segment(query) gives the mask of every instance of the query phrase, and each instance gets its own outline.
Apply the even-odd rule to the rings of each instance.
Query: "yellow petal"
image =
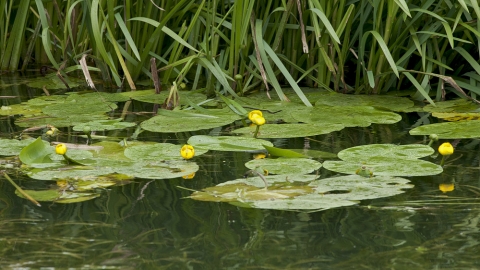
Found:
[[[256,116],[264,117],[263,116],[263,115],[261,111],[259,110],[254,110],[250,112],[249,112],[248,116],[249,120],[253,122],[253,118]]]
[[[438,150],[441,155],[445,155],[444,156],[453,154],[454,150],[453,146],[448,142],[446,142],[439,146]]]
[[[186,144],[181,148],[180,152],[181,156],[185,159],[190,159],[194,157],[195,153],[193,146]]]
[[[439,184],[439,191],[440,189],[443,193],[450,192],[454,190],[454,185],[453,183],[449,183],[447,184]]]
[[[61,143],[62,144],[58,144],[55,148],[56,153],[60,155],[64,155],[67,151],[67,146],[65,144]]]

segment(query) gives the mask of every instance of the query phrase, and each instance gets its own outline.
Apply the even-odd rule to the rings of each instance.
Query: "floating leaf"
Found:
[[[169,96],[170,92],[168,91],[163,91],[159,94],[155,94],[155,90],[143,90],[141,91],[137,91],[132,95],[128,93],[134,93],[132,92],[121,93],[124,95],[129,95],[132,99],[143,102],[150,103],[159,104],[163,104]],[[180,105],[189,105],[182,97],[187,97],[191,101],[195,103],[200,103],[208,98],[203,94],[194,92],[186,91],[178,91],[180,98]]]
[[[414,159],[403,159],[388,157],[374,157],[376,158],[371,158],[366,161],[362,161],[362,163],[350,161],[325,161],[323,164],[324,168],[331,171],[347,174],[357,174],[362,167],[365,167],[368,172],[372,172],[374,177],[379,176],[416,176],[437,175],[443,171],[442,167],[436,164],[427,161]]]
[[[20,140],[10,139],[0,139],[0,155],[3,156],[10,156],[19,155],[22,149],[34,141],[33,139]]]
[[[124,152],[125,156],[133,160],[155,160],[157,161],[175,159],[183,159],[180,155],[180,150],[182,146],[168,143],[156,143],[154,144],[144,144],[132,146],[127,147]],[[195,147],[195,156],[199,156],[209,151],[200,147]]]
[[[36,109],[24,104],[13,104],[15,105],[5,106],[1,106],[0,109],[0,115],[6,115],[10,116],[15,115],[20,115],[31,116],[41,114],[41,109]]]
[[[441,113],[436,112],[432,113],[432,116],[443,119],[447,121],[455,121],[474,120],[479,120],[480,118],[480,113],[456,113],[458,112],[452,113]]]
[[[46,190],[42,190],[38,191],[34,190],[25,190],[25,192],[33,198],[38,201],[50,201],[60,203],[73,203],[85,201],[101,196],[97,193],[71,192],[73,191]],[[16,195],[24,199],[24,196],[17,191],[15,191]]]
[[[56,76],[50,76],[48,77],[40,77],[30,80],[27,84],[28,87],[36,88],[40,88],[41,89],[45,87],[47,89],[67,89],[67,86]],[[69,79],[68,86],[71,88],[78,87],[82,81],[78,79],[72,78],[74,77],[69,77]]]
[[[340,107],[349,106],[370,106],[378,108],[386,109],[392,111],[408,111],[414,104],[414,102],[407,98],[397,97],[393,96],[379,95],[349,95],[337,93],[333,93],[325,94],[320,97],[315,104],[315,106],[324,105]]]
[[[199,147],[205,149],[221,151],[252,151],[264,149],[263,145],[272,146],[274,145],[271,142],[259,139],[251,138],[228,136],[215,136],[197,135],[189,138],[188,143],[189,144],[195,147]]]
[[[435,106],[432,106],[431,104],[424,106],[423,110],[427,112],[433,112],[431,113],[437,112],[442,113],[465,112],[472,112],[479,109],[479,107],[472,102],[464,99],[455,99],[457,100],[453,100],[438,102],[435,103]]]
[[[54,153],[54,149],[48,143],[44,141],[39,137],[28,145],[24,147],[21,151],[19,155],[20,160],[25,164],[30,165],[36,163],[50,163],[52,162],[49,155]]]
[[[293,181],[286,181],[284,174],[283,175],[267,176],[266,179],[269,184],[268,189],[262,188],[264,185],[262,180],[258,177],[245,179],[239,179],[223,183],[216,186],[207,188],[202,191],[196,191],[189,197],[196,200],[219,202],[228,202],[237,206],[254,208],[286,210],[315,210],[315,211],[357,204],[359,200],[373,199],[392,196],[403,193],[405,189],[412,188],[407,179],[385,176],[378,176],[374,178],[365,178],[357,175],[343,176],[311,181],[308,185],[295,183],[294,180],[295,176],[292,176]],[[309,177],[307,176],[296,176],[299,177]]]
[[[319,169],[322,165],[320,162],[304,158],[284,158],[270,159],[262,159],[252,160],[246,163],[245,166],[250,169],[254,169],[258,167],[268,171],[269,174],[285,174],[283,175],[292,174],[307,174],[311,173],[315,170]]]
[[[338,157],[344,161],[325,161],[323,164],[324,168],[333,171],[348,174],[358,174],[363,167],[374,175],[407,176],[436,175],[443,171],[441,166],[430,162],[417,159],[433,154],[434,150],[429,146],[416,144],[406,145],[376,144],[366,145],[358,146],[342,150],[338,153]]]
[[[205,129],[209,129],[226,125],[240,119],[238,115],[232,113],[225,110],[207,110],[212,114],[200,114],[193,111],[183,112],[185,111],[169,111],[161,110],[161,114],[151,118],[141,124],[141,127],[146,130],[154,132],[161,132],[165,133],[180,132],[193,131]]]
[[[292,112],[292,116],[296,119],[301,122],[315,124],[319,126],[328,126],[330,124],[341,124],[347,127],[353,127],[357,126],[362,127],[366,127],[371,125],[371,123],[386,124],[392,124],[400,121],[402,117],[396,113],[379,110],[369,106],[334,107],[330,106],[319,106],[321,107],[306,108]]]
[[[338,157],[343,160],[348,161],[355,161],[360,162],[378,158],[378,157],[385,158],[412,159],[416,159],[428,156],[434,153],[435,150],[429,146],[425,145],[417,144],[402,145],[386,144],[371,144],[369,145],[365,145],[357,146],[342,150],[338,153]]]
[[[480,138],[480,120],[473,120],[471,121],[449,122],[426,125],[420,126],[413,129],[408,132],[412,135],[424,135],[437,134],[440,139],[451,139],[474,138]]]
[[[288,138],[301,137],[312,136],[331,133],[331,132],[341,130],[345,127],[341,124],[334,124],[326,123],[325,125],[307,124],[266,124],[260,127],[260,130],[258,134],[258,138]],[[234,130],[232,133],[241,134],[252,137],[256,127],[252,126],[253,127],[246,127]]]
[[[132,127],[136,125],[135,123],[127,122],[122,122],[122,119],[112,119],[108,120],[98,120],[76,125],[73,128],[74,131],[83,131],[85,127],[89,127],[93,131],[98,131],[111,130],[122,129]]]

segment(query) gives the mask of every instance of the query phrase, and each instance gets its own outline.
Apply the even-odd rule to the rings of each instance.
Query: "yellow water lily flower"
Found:
[[[453,154],[454,150],[453,146],[448,142],[445,142],[439,146],[438,150],[441,155],[446,156]]]
[[[248,116],[249,120],[253,122],[253,118],[257,116],[263,117],[263,115],[261,111],[259,110],[254,110],[250,112],[249,112]]]
[[[259,153],[252,156],[254,157],[252,158],[257,159],[265,159],[267,155],[264,153]]]
[[[446,184],[439,184],[439,190],[443,192],[443,193],[450,192],[454,190],[454,184],[452,183],[448,183]]]
[[[55,152],[60,155],[65,155],[65,154],[67,151],[67,146],[65,144],[61,143],[59,144],[55,147]]]
[[[266,121],[264,117],[256,115],[252,118],[252,122],[256,125],[259,126],[264,125]]]
[[[193,146],[186,144],[181,148],[180,153],[183,158],[188,160],[194,157],[195,153]]]

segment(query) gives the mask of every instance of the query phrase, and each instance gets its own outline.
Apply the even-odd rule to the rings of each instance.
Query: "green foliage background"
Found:
[[[480,66],[477,61],[480,35],[479,7],[477,1],[463,0],[303,0],[262,1],[248,0],[164,0],[160,1],[106,0],[0,0],[0,69],[6,71],[25,70],[28,64],[49,65],[65,74],[81,69],[78,62],[85,54],[91,71],[96,72],[107,82],[120,87],[124,81],[133,90],[139,80],[152,78],[151,68],[152,62],[159,72],[161,81],[168,84],[186,82],[192,90],[204,85],[207,92],[235,96],[244,94],[262,86],[274,90],[280,100],[287,100],[280,86],[289,85],[307,106],[311,105],[297,85],[315,86],[335,91],[362,93],[379,93],[393,90],[416,89],[416,98],[430,100],[430,95],[440,100],[446,89],[463,97],[459,87],[453,88],[454,82],[475,99],[480,92],[476,86],[480,78]]]

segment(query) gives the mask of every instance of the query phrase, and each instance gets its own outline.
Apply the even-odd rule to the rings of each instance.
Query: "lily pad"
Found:
[[[263,145],[272,146],[274,145],[271,142],[259,139],[251,138],[228,136],[215,136],[197,135],[189,138],[188,143],[196,148],[198,147],[200,148],[219,151],[251,151],[260,150],[264,149]]]
[[[479,107],[472,102],[464,99],[455,99],[457,100],[453,100],[438,102],[435,103],[435,106],[432,106],[431,104],[424,106],[423,110],[427,112],[439,112],[443,113],[464,112],[474,112],[474,111],[479,109]]]
[[[473,120],[471,121],[447,122],[420,126],[413,129],[408,132],[412,135],[424,135],[437,134],[440,139],[453,139],[472,138],[476,138],[480,137],[480,120]]]
[[[56,76],[49,76],[45,77],[40,77],[30,80],[27,84],[28,87],[37,88],[42,88],[44,87],[48,89],[67,89],[67,86]],[[74,77],[69,77],[68,87],[72,88],[80,86],[81,80],[73,78]]]
[[[41,115],[32,117],[24,117],[18,118],[14,123],[18,126],[28,128],[28,127],[37,126],[50,125],[54,126],[58,128],[63,127],[67,127],[89,122],[93,121],[104,120],[108,119],[108,116],[104,114],[77,114],[75,115],[66,115],[63,117],[50,117],[45,115]]]
[[[290,138],[312,136],[331,133],[331,132],[336,131],[342,130],[345,126],[341,124],[335,124],[327,123],[323,125],[309,124],[266,124],[261,126],[258,134],[258,138]],[[237,129],[231,132],[233,133],[251,137],[254,134],[256,127],[254,126]]]
[[[85,123],[76,125],[73,128],[74,131],[83,131],[84,127],[88,127],[93,131],[98,131],[111,130],[122,129],[132,127],[136,125],[135,123],[127,122],[122,122],[122,119],[112,119],[110,120],[98,120]]]
[[[180,155],[180,150],[182,146],[168,143],[157,143],[155,144],[144,144],[127,147],[125,150],[124,155],[129,158],[133,160],[154,160],[159,161],[164,160],[179,159],[177,160],[183,159]],[[200,147],[195,147],[195,156],[199,156],[209,151]]]
[[[252,185],[252,178],[229,181],[213,187],[207,188],[202,191],[196,191],[189,197],[196,200],[219,202],[228,202],[237,206],[254,208],[286,210],[312,210],[316,211],[345,206],[354,205],[360,200],[372,199],[393,196],[399,194],[404,193],[404,189],[412,188],[414,186],[409,184],[409,180],[397,177],[381,176],[369,179],[357,175],[343,176],[311,181],[308,185],[285,181],[285,176],[281,175],[275,176],[267,176],[266,179],[269,183],[268,189],[262,188],[262,180],[256,176],[255,180],[256,184]]]
[[[359,174],[359,170],[364,166],[369,172],[373,173],[373,177],[382,176],[423,176],[440,174],[443,170],[441,166],[424,160],[410,159],[404,159],[388,157],[374,157],[367,160],[361,162],[363,163],[348,161],[325,161],[323,164],[324,168],[331,171],[347,174]]]
[[[372,144],[353,147],[343,150],[338,153],[338,157],[344,161],[325,161],[323,164],[324,168],[333,171],[348,174],[358,174],[365,167],[368,172],[372,172],[375,176],[379,175],[398,176],[411,176],[434,175],[441,173],[443,170],[441,166],[430,162],[417,159],[428,156],[434,153],[434,149],[429,146],[416,144],[406,145],[378,144]]]
[[[163,104],[169,95],[169,91],[163,91],[159,94],[155,94],[153,90],[144,90],[141,95],[137,93],[133,96],[131,98],[138,101],[149,103],[159,104]],[[207,98],[204,94],[187,91],[179,91],[180,101],[180,105],[188,105],[188,104],[183,97],[187,97],[189,99],[194,103],[199,103],[207,99]]]
[[[23,148],[20,153],[19,156],[20,159],[24,164],[31,165],[35,163],[51,163],[52,161],[49,156],[54,153],[54,149],[48,143],[44,141],[39,137],[28,145]]]
[[[362,127],[369,127],[372,123],[383,124],[391,124],[399,122],[403,117],[395,113],[379,110],[369,106],[347,106],[343,107],[321,106],[320,107],[306,108],[292,112],[292,116],[296,119],[301,122],[319,125],[320,126],[325,126],[331,124],[341,124],[347,127],[353,127],[357,126]]]
[[[1,106],[0,109],[0,115],[10,116],[15,115],[19,115],[32,116],[41,114],[41,109],[36,109],[24,104],[13,104],[15,105],[5,106]]]
[[[70,191],[48,190],[42,190],[38,191],[34,190],[23,190],[33,198],[38,201],[48,201],[60,203],[73,203],[85,201],[93,199],[101,195],[98,193],[92,193],[76,192]],[[16,195],[22,198],[25,198],[22,194],[15,190]]]
[[[432,116],[443,119],[447,121],[455,121],[474,120],[479,120],[480,118],[480,113],[457,113],[459,112],[451,113],[445,113],[436,112],[432,113]]]
[[[428,156],[434,153],[436,151],[429,146],[425,145],[417,144],[402,145],[386,144],[371,144],[369,145],[365,145],[357,146],[342,150],[338,153],[338,157],[343,160],[348,161],[354,161],[361,162],[366,161],[380,157],[383,158],[414,159],[416,159]]]
[[[320,162],[308,159],[302,158],[282,158],[272,159],[262,159],[252,160],[246,163],[245,166],[250,169],[254,169],[258,167],[268,171],[269,174],[285,174],[283,175],[292,174],[308,174],[313,172],[314,170],[318,170],[322,165]]]
[[[180,132],[193,131],[205,129],[209,129],[223,126],[240,119],[238,115],[225,110],[212,109],[207,111],[212,114],[202,114],[190,111],[173,111],[159,110],[159,114],[160,114],[145,121],[140,125],[143,129],[154,132],[161,132],[165,133]]]
[[[392,111],[401,111],[399,112],[408,111],[414,105],[413,101],[407,98],[391,96],[381,95],[349,95],[337,93],[336,92],[327,94],[321,96],[315,104],[315,106],[324,105],[340,107],[351,106],[370,106],[384,109]]]
[[[3,156],[10,156],[19,155],[22,149],[34,141],[33,139],[20,140],[10,139],[0,139],[0,155]]]

